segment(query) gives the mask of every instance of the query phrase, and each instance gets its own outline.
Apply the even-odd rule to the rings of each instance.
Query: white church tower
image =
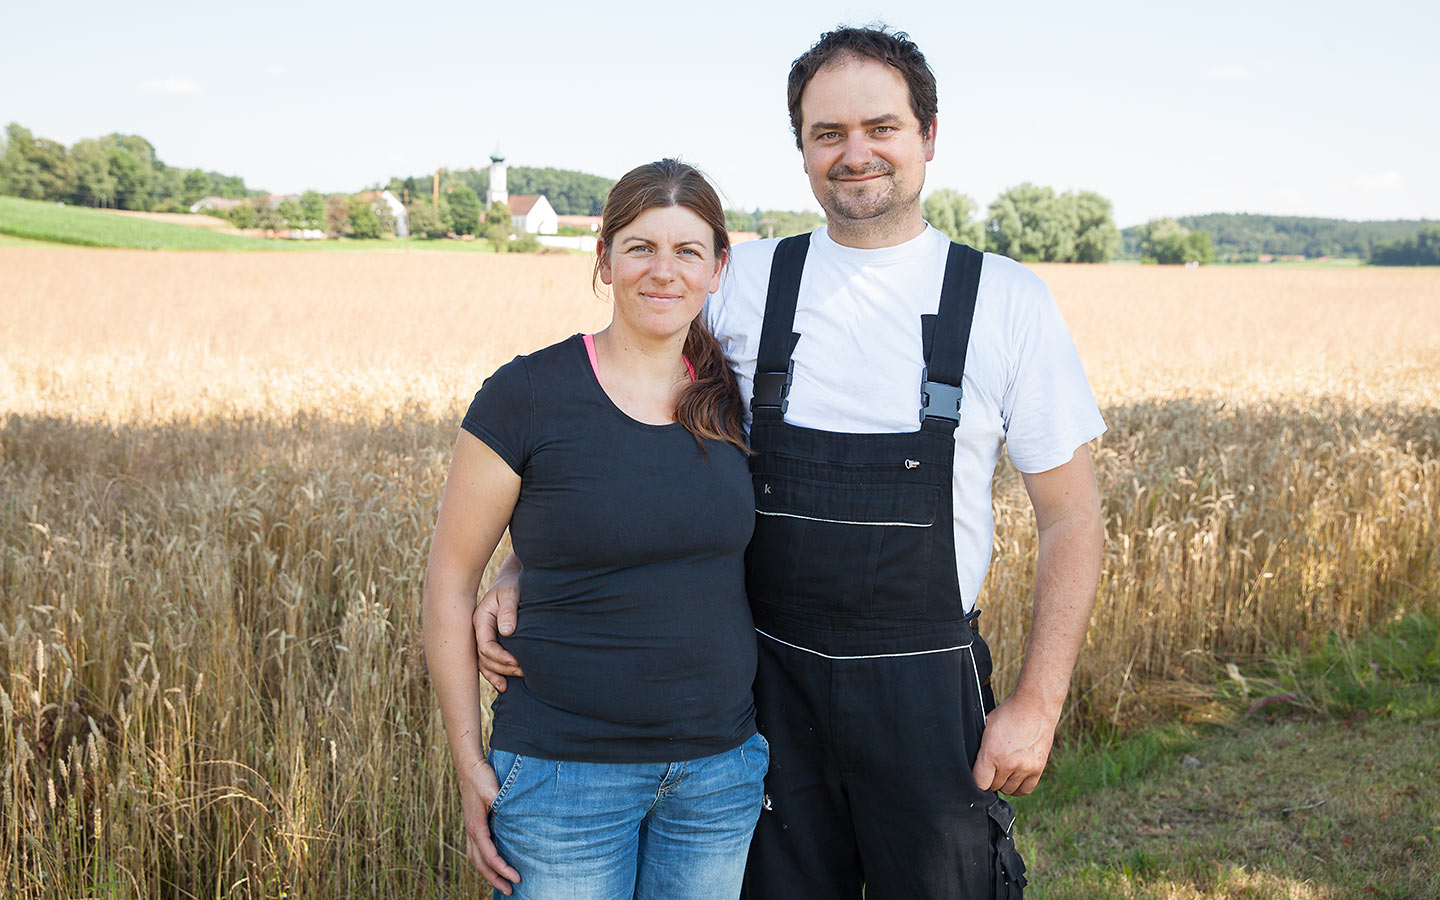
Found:
[[[506,165],[504,156],[498,145],[491,155],[491,165],[489,171],[489,185],[485,200],[487,208],[494,203],[508,204],[508,196],[506,182]]]

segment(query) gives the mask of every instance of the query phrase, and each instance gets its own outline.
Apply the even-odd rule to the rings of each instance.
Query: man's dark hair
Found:
[[[921,52],[905,32],[891,31],[885,24],[863,27],[843,26],[824,34],[808,51],[793,62],[788,79],[787,96],[792,128],[795,134],[797,147],[801,147],[801,96],[812,77],[828,63],[850,57],[861,57],[875,60],[893,67],[902,77],[908,88],[911,106],[924,132],[937,114],[937,93],[934,75]]]

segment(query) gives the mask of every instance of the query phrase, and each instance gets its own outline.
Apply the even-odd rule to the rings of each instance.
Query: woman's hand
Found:
[[[489,815],[492,803],[499,790],[498,779],[492,767],[482,759],[471,767],[468,772],[462,772],[459,779],[466,834],[466,855],[480,873],[497,891],[508,896],[512,890],[512,883],[520,881],[520,875],[501,858],[494,844],[489,825]]]

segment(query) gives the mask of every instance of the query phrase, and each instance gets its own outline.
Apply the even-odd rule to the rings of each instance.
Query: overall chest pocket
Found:
[[[757,516],[746,562],[751,599],[785,610],[854,618],[901,617],[923,613],[927,609],[930,569],[939,496],[937,487],[921,484],[843,484],[785,474],[758,472],[753,475]]]

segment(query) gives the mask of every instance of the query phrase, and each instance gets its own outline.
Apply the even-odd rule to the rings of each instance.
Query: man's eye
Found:
[[[649,252],[649,247],[645,245],[635,245],[630,247],[627,252],[636,253],[644,253]]]
[[[888,134],[893,132],[896,130],[894,126],[879,126],[873,130],[875,134]]]

